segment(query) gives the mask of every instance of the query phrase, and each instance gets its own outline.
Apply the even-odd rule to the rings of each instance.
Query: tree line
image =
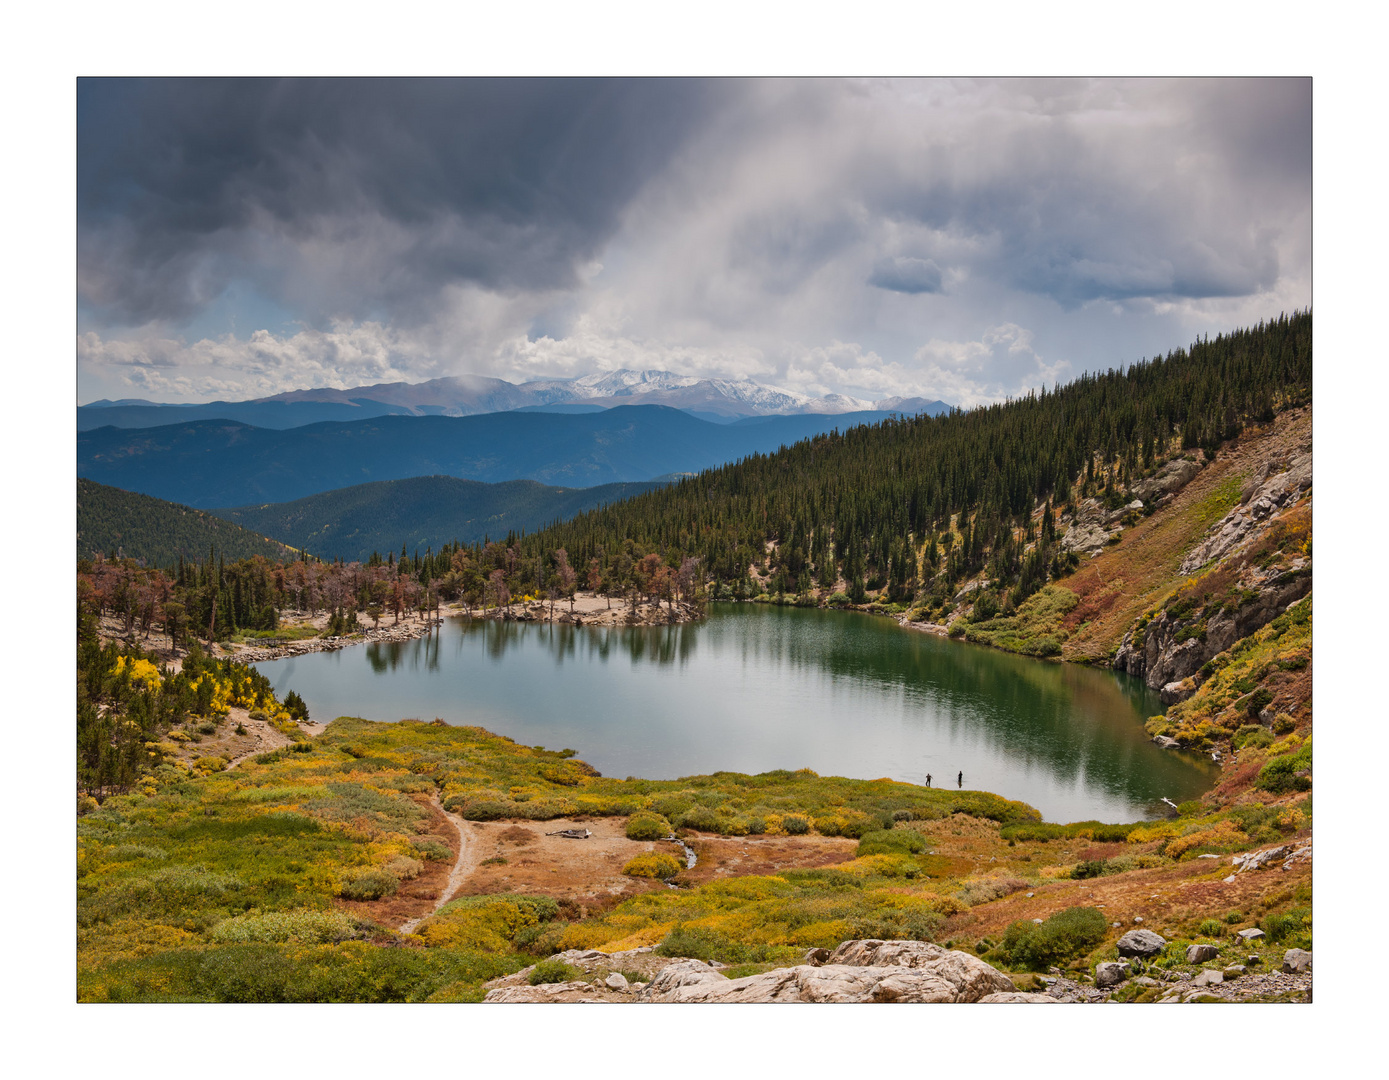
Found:
[[[1096,497],[1117,508],[1131,484],[1174,455],[1199,450],[1211,455],[1249,423],[1269,422],[1279,410],[1311,403],[1312,318],[1307,309],[1121,368],[1087,374],[1062,386],[974,410],[891,420],[817,436],[771,454],[758,454],[527,534],[474,544],[447,543],[438,551],[373,554],[366,563],[301,559],[281,564],[258,557],[226,563],[219,557],[160,570],[103,558],[79,564],[79,602],[121,616],[127,634],[159,624],[176,638],[224,639],[240,629],[273,630],[284,609],[331,612],[330,631],[343,633],[368,619],[436,609],[441,599],[485,607],[509,605],[522,598],[563,602],[581,588],[631,602],[752,597],[762,592],[814,598],[838,589],[849,602],[862,603],[871,592],[887,603],[945,604],[959,583],[984,571],[994,585],[975,605],[1006,612],[1076,564],[1058,545],[1058,519],[1078,498]]]
[[[745,596],[764,590],[791,594],[842,587],[855,602],[877,589],[889,600],[942,599],[962,580],[987,569],[1004,607],[1014,605],[1072,564],[1056,545],[1056,517],[1079,498],[1094,496],[1120,506],[1126,487],[1173,455],[1200,450],[1212,455],[1247,424],[1269,422],[1279,410],[1310,403],[1312,384],[1312,316],[1309,308],[1117,369],[1085,374],[1068,384],[974,410],[890,420],[811,438],[772,454],[757,454],[658,490],[579,515],[519,541],[523,556],[563,548],[579,560],[609,562],[619,550],[658,551],[669,566],[697,558],[716,585],[716,595]]]

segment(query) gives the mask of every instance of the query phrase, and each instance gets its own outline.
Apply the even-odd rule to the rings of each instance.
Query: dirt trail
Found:
[[[398,929],[398,934],[412,934],[421,922],[435,913],[453,898],[463,883],[477,868],[481,856],[480,846],[470,834],[463,820],[444,810],[436,794],[431,794],[430,800],[433,805],[450,823],[458,834],[460,841],[458,855],[444,888],[430,911],[425,915],[406,920]]]
[[[265,721],[251,718],[247,710],[235,707],[231,710],[227,723],[240,722],[256,740],[256,745],[232,758],[224,771],[230,771],[249,758],[276,749],[291,745],[292,740]]]

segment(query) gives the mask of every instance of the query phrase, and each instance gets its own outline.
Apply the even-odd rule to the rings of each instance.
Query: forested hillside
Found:
[[[547,486],[525,479],[492,485],[443,475],[357,485],[288,502],[213,511],[216,515],[323,557],[366,562],[374,552],[394,551],[404,544],[411,550],[440,549],[447,543],[481,544],[485,538],[532,531],[582,512],[663,486],[656,483],[624,483],[577,489]]]
[[[78,515],[77,558],[117,554],[144,561],[147,565],[172,566],[180,560],[204,559],[213,547],[229,559],[244,559],[259,556],[273,560],[291,556],[282,545],[246,528],[196,509],[78,478],[77,485]]]
[[[1057,544],[1056,515],[1071,502],[1094,495],[1114,509],[1126,503],[1126,489],[1172,457],[1203,450],[1212,453],[1250,422],[1267,422],[1279,411],[1310,402],[1312,383],[1312,315],[1305,310],[1122,368],[1086,375],[1064,386],[971,412],[896,420],[815,437],[770,455],[756,455],[525,537],[518,550],[533,557],[564,547],[576,564],[611,560],[628,546],[661,553],[671,566],[693,556],[731,596],[765,591],[792,594],[843,587],[854,601],[880,587],[893,602],[948,596],[958,583],[986,570],[1006,611],[1076,564]],[[770,585],[751,579],[750,567],[770,575]]]

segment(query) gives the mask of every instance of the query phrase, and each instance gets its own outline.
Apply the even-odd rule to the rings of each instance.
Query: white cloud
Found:
[[[78,338],[79,392],[84,401],[99,396],[150,396],[163,401],[195,401],[216,397],[253,398],[306,387],[345,387],[382,382],[417,381],[432,376],[432,360],[415,342],[376,322],[337,325],[328,331],[304,330],[290,336],[278,336],[262,329],[241,340],[231,335],[215,340],[203,339],[191,343],[175,338],[149,336],[106,340],[90,330]]]

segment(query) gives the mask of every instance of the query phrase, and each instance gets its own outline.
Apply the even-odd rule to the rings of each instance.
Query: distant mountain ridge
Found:
[[[710,419],[735,420],[743,417],[777,415],[830,415],[867,411],[939,414],[950,410],[949,404],[918,398],[890,398],[876,403],[836,394],[815,397],[746,380],[703,379],[664,371],[625,369],[567,379],[541,379],[519,384],[479,375],[450,376],[419,383],[388,383],[344,389],[326,388],[296,390],[244,401],[191,404],[162,404],[133,399],[94,402],[78,408],[79,432],[106,426],[141,428],[199,420],[233,420],[254,426],[281,430],[326,421],[351,421],[389,415],[440,416],[458,417],[545,407],[586,406],[606,409],[628,404],[664,405]]]
[[[469,417],[383,416],[346,423],[332,421],[277,431],[228,420],[204,420],[139,429],[107,427],[78,434],[78,475],[98,482],[205,509],[287,501],[362,483],[441,475],[492,483],[521,479],[576,489],[621,482],[646,482],[665,475],[696,472],[758,453],[767,453],[823,432],[882,421],[893,413],[871,412],[760,417],[730,424],[712,423],[671,408],[654,405],[625,405],[595,413],[563,414],[532,412],[492,413]]]

